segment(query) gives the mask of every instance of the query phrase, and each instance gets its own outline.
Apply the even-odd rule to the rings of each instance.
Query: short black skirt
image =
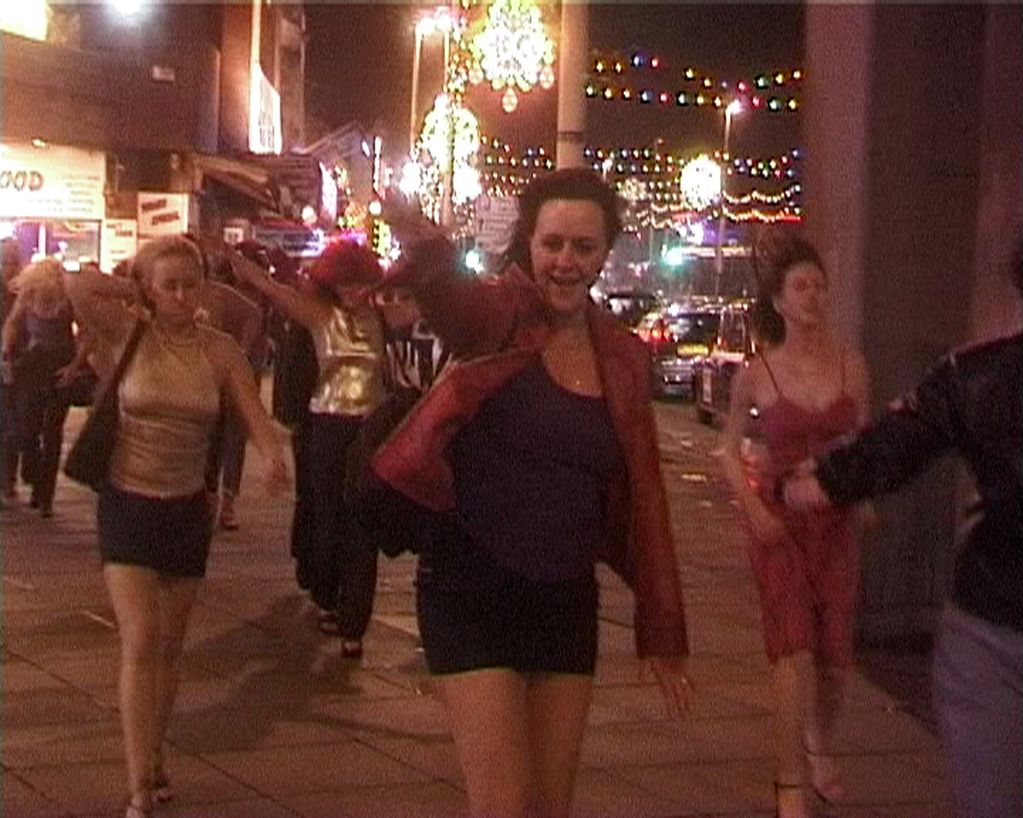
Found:
[[[428,667],[433,674],[449,674],[489,668],[508,668],[524,673],[594,674],[597,649],[598,588],[593,575],[567,581],[541,582],[526,578],[500,565],[481,547],[473,543],[461,532],[453,531],[437,538],[421,553],[416,582],[418,623]]]
[[[211,525],[208,502],[204,492],[178,498],[160,499],[120,490],[108,485],[99,495],[97,517],[101,557],[104,563],[125,564],[149,568],[163,575],[196,578],[204,576],[211,538]]]

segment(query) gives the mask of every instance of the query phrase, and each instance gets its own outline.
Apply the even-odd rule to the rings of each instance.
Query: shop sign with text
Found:
[[[106,166],[105,155],[101,152],[84,150],[62,146],[0,143],[0,218],[27,219],[102,220],[105,212],[104,190]]]

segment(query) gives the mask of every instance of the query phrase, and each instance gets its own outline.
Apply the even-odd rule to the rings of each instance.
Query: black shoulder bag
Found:
[[[133,329],[120,359],[108,381],[103,386],[86,421],[65,460],[63,470],[67,477],[98,492],[102,489],[107,482],[111,457],[115,443],[119,418],[118,387],[135,353],[145,328],[145,323],[139,320]]]

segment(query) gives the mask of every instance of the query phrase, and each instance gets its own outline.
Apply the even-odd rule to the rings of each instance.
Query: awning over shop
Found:
[[[202,175],[204,184],[208,181],[241,195],[249,199],[265,208],[276,212],[279,208],[278,198],[269,171],[257,165],[229,158],[212,156],[192,155],[192,164]]]

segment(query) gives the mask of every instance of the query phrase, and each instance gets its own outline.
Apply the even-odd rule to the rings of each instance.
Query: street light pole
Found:
[[[420,62],[422,49],[423,31],[422,21],[418,21],[415,27],[414,56],[412,73],[409,136],[409,156],[411,157],[415,149],[418,120],[417,110],[418,106]]]
[[[729,156],[729,143],[732,117],[742,112],[742,103],[738,100],[734,100],[727,105],[724,112],[724,124],[721,179],[721,198],[717,231],[715,263],[716,268],[715,283],[715,297],[719,297],[723,275],[723,247],[726,224],[725,205],[726,205],[725,194],[726,190],[725,183],[727,175],[727,164]]]

